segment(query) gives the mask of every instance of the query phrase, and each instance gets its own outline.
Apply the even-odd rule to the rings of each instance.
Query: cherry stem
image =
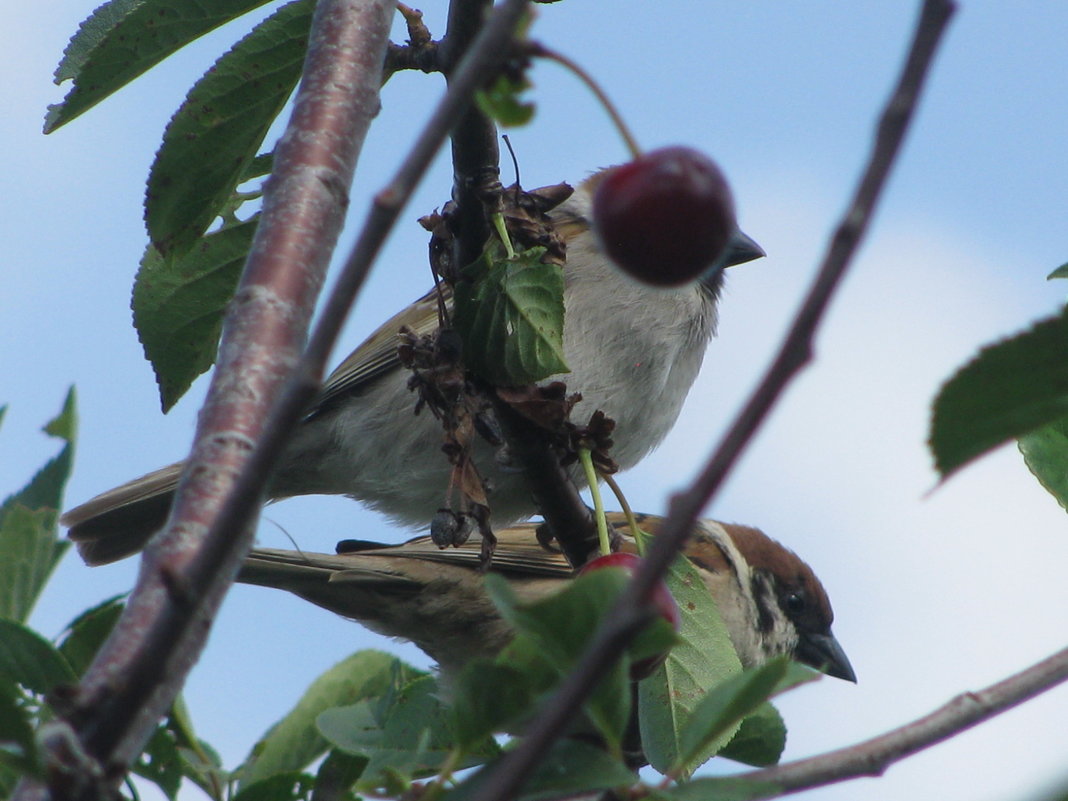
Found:
[[[574,61],[560,52],[555,51],[537,42],[528,43],[530,53],[556,62],[570,71],[584,83],[592,91],[604,108],[614,123],[632,157],[637,158],[643,153],[633,134],[615,105],[591,75]]]
[[[507,227],[502,213],[497,212],[491,215],[492,223],[498,234],[505,248],[508,259],[514,259],[515,253]]]
[[[634,514],[624,494],[612,475],[602,472],[601,477],[613,492],[619,502],[632,536],[635,542],[639,556],[644,556],[646,545],[640,529]]]
[[[594,517],[596,522],[600,554],[607,555],[611,553],[603,502],[598,483],[598,475],[593,463],[590,449],[581,447],[578,450],[578,455],[585,472],[586,479],[589,486],[594,506]]]

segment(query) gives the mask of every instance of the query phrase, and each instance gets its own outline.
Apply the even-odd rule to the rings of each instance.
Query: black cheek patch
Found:
[[[751,580],[751,588],[757,611],[757,629],[762,633],[770,632],[774,624],[774,618],[771,605],[777,603],[769,583],[756,574]]]

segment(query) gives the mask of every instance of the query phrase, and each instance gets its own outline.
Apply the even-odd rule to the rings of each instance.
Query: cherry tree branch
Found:
[[[536,764],[581,707],[598,678],[621,654],[630,633],[641,621],[644,602],[684,544],[695,521],[791,379],[811,358],[814,333],[872,218],[874,209],[908,128],[935,53],[955,6],[952,0],[925,0],[903,71],[879,121],[873,150],[848,210],[837,229],[822,264],[782,346],[763,379],[692,486],[671,499],[669,516],[654,539],[639,570],[608,615],[575,670],[568,676],[533,722],[519,746],[504,756],[476,793],[472,801],[488,801],[515,796]]]
[[[522,468],[531,493],[557,544],[573,567],[579,567],[597,553],[599,543],[592,513],[585,503],[555,449],[550,445],[543,429],[527,420],[508,404],[498,398],[493,406],[511,454]]]
[[[1012,708],[1068,679],[1068,647],[1026,669],[980,691],[963,693],[929,714],[875,738],[824,754],[740,775],[736,778],[772,783],[779,788],[779,794],[790,793],[864,776],[879,776],[893,763],[947,739]]]
[[[573,565],[581,565],[596,546],[596,535],[591,515],[555,450],[550,445],[543,429],[526,421],[506,403],[494,397],[494,410],[511,453],[522,467],[539,511],[548,523],[560,546]],[[473,103],[452,131],[451,139],[454,176],[452,198],[456,205],[453,262],[457,266],[469,264],[479,257],[490,233],[486,202],[500,187],[499,152],[496,125]],[[442,67],[450,80],[456,61],[466,49],[481,25],[490,0],[451,0],[447,32],[440,49]]]
[[[298,360],[314,306],[345,216],[354,167],[367,130],[379,107],[378,92],[394,4],[391,0],[320,0],[314,13],[302,80],[289,124],[276,149],[274,173],[266,185],[262,215],[240,284],[226,316],[217,366],[199,421],[194,443],[166,529],[145,552],[137,585],[118,624],[81,682],[63,703],[64,717],[41,733],[50,767],[49,790],[53,799],[103,798],[142,751],[155,726],[177,694],[203,646],[215,614],[253,538],[255,514],[250,510],[230,527],[214,525],[255,443],[263,436],[270,406]],[[26,797],[40,796],[40,788],[25,787]],[[80,764],[71,765],[71,750],[81,753]],[[260,499],[263,476],[253,495]]]
[[[457,207],[455,216],[454,263],[458,268],[471,263],[479,257],[489,235],[490,229],[483,201],[489,191],[499,187],[499,151],[495,124],[473,103],[461,117],[451,134],[451,144],[454,179],[452,194]],[[447,30],[440,52],[443,70],[448,78],[482,24],[482,19],[493,0],[451,0],[449,12]]]

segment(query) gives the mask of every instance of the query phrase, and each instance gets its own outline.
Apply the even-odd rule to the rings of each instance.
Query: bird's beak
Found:
[[[723,280],[723,272],[725,268],[751,261],[766,256],[765,251],[750,237],[737,228],[731,238],[713,265],[705,271],[699,279],[699,283],[714,297],[718,296]]]
[[[809,634],[803,635],[796,651],[797,660],[833,677],[856,683],[856,676],[848,658],[841,646],[833,635],[829,634]]]
[[[765,250],[750,237],[739,229],[736,229],[731,239],[725,248],[718,261],[718,266],[725,268],[745,263],[766,256]]]

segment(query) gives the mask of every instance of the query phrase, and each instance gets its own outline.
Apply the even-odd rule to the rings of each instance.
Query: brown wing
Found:
[[[525,523],[496,532],[498,540],[490,568],[494,572],[565,578],[572,574],[572,570],[563,555],[545,549],[538,541],[536,535],[537,523]],[[417,537],[399,545],[384,545],[379,548],[371,547],[363,548],[351,554],[342,554],[339,558],[346,556],[359,557],[385,557],[417,560],[478,569],[480,565],[481,539],[476,533],[462,546],[442,549],[433,543],[428,536]],[[333,580],[347,580],[340,575]]]
[[[347,558],[350,569],[354,568],[351,576],[346,577],[344,569],[334,575],[332,581],[357,580],[367,576],[368,568],[377,559],[380,563],[388,559],[409,559],[478,569],[481,563],[481,537],[474,533],[467,542],[458,547],[440,548],[424,535],[396,545],[368,542],[359,544],[358,550],[336,555],[311,555],[322,559],[321,563],[343,568]],[[497,543],[490,567],[490,571],[535,577],[568,578],[574,573],[563,554],[545,548],[537,539],[538,522],[527,522],[496,532]],[[609,525],[625,538],[624,548],[631,551],[635,547],[629,541],[626,520],[622,513],[609,512],[607,516]],[[653,530],[662,519],[654,516],[638,515],[638,522],[648,530]]]
[[[398,335],[402,328],[407,327],[419,335],[431,334],[439,326],[437,290],[432,290],[381,325],[342,362],[335,369],[326,379],[309,417],[332,404],[334,400],[347,394],[358,394],[361,389],[377,378],[398,368],[400,364],[397,353]],[[442,295],[447,304],[451,301],[451,290],[443,284]]]

